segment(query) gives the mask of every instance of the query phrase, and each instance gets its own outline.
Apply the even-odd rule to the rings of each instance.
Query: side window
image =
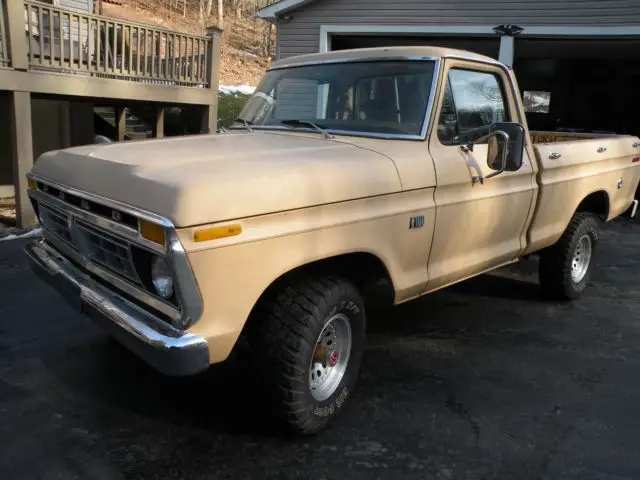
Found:
[[[443,98],[443,102],[438,125],[438,138],[443,145],[455,145],[458,141],[459,136],[457,115],[451,87],[451,83],[448,79],[447,82]]]
[[[473,141],[489,133],[491,125],[499,122],[508,121],[509,116],[500,77],[496,74],[483,72],[459,69],[451,69],[449,73],[438,130],[439,138],[444,145],[456,145]],[[449,104],[452,104],[455,112],[455,121],[454,136],[450,138],[452,122]]]

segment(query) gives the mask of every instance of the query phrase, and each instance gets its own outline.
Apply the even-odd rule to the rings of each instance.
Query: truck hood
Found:
[[[186,136],[152,140],[86,146],[48,152],[42,155],[35,165],[32,173],[67,186],[115,200],[169,218],[178,228],[307,207],[396,192],[401,190],[401,183],[393,160],[381,154],[337,140],[329,140],[315,134],[260,132]]]

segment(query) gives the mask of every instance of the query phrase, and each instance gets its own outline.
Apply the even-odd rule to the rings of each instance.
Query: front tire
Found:
[[[541,252],[539,267],[539,279],[542,290],[547,297],[558,300],[574,300],[580,297],[588,285],[593,268],[597,245],[600,237],[598,221],[593,214],[579,213],[574,215],[565,232],[556,244]]]
[[[300,434],[314,434],[324,429],[341,411],[354,389],[364,351],[366,322],[364,304],[358,289],[345,279],[333,277],[312,279],[286,286],[265,306],[251,342],[258,361],[258,368],[266,373],[265,381],[277,417],[289,431]]]

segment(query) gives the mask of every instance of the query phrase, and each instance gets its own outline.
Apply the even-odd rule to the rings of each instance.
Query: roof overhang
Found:
[[[302,6],[314,1],[316,0],[282,0],[258,11],[255,15],[259,18],[272,23],[276,21],[277,17],[279,17]]]

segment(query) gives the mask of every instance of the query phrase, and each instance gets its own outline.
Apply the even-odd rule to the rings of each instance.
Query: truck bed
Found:
[[[565,142],[603,138],[619,137],[621,135],[605,133],[591,133],[573,132],[551,131],[539,131],[531,130],[530,133],[531,139],[533,144]]]
[[[535,251],[555,243],[564,231],[572,216],[579,206],[572,204],[583,199],[595,203],[602,212],[603,220],[607,221],[625,212],[633,201],[640,178],[640,169],[636,168],[640,159],[640,138],[624,135],[570,133],[560,132],[534,132],[530,133],[539,170],[538,175],[539,194],[535,214],[530,229],[530,242],[528,251]]]

